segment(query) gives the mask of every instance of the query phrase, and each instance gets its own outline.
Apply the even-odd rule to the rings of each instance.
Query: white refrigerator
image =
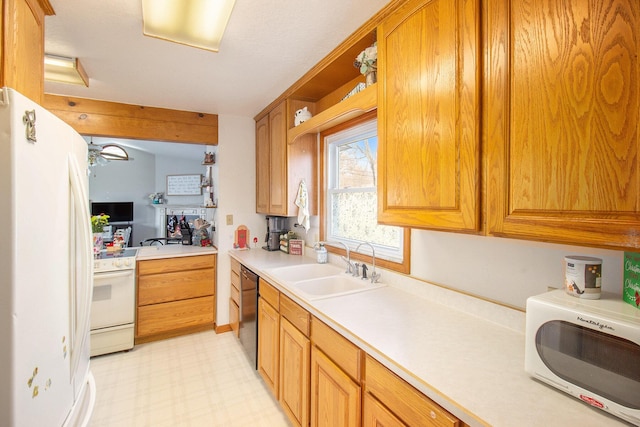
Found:
[[[34,102],[12,89],[0,88],[0,425],[7,427],[42,426],[83,426],[88,424],[95,400],[95,387],[89,364],[90,308],[92,293],[92,258],[90,218],[88,202],[87,145],[83,138],[68,125]]]

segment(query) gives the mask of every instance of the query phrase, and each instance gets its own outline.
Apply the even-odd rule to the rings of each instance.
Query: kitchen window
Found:
[[[322,144],[325,181],[321,217],[321,231],[322,239],[329,242],[344,242],[353,252],[359,244],[366,241],[375,246],[376,264],[397,270],[407,272],[409,263],[409,251],[408,247],[409,231],[399,227],[377,224],[377,121],[374,113],[340,128],[335,128],[322,134]],[[371,249],[367,246],[362,246],[358,251],[365,256],[359,256],[353,253],[352,258],[371,262]],[[332,250],[341,253],[341,245],[336,245]]]

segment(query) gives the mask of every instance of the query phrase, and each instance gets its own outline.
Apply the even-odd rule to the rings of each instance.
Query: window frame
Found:
[[[325,242],[327,227],[326,223],[327,219],[326,211],[327,205],[328,175],[328,160],[326,157],[326,138],[331,135],[375,119],[377,116],[377,110],[373,110],[356,118],[321,132],[319,136],[319,150],[321,182],[319,220],[320,240]],[[376,257],[376,266],[387,269],[406,274],[410,274],[411,244],[411,229],[406,227],[399,227],[403,229],[403,257],[402,262],[396,262]],[[360,252],[355,252],[355,248],[350,248],[351,260],[370,262],[372,261],[369,246],[364,246]],[[328,242],[325,246],[329,252],[344,256],[346,255],[345,249],[340,245],[333,245]],[[380,139],[379,133],[377,138]]]

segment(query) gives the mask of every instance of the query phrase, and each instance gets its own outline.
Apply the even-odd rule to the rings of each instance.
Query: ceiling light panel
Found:
[[[236,0],[143,0],[143,31],[145,35],[216,52],[219,50],[222,37]]]

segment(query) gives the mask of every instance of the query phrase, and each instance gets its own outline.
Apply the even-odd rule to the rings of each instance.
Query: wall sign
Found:
[[[195,174],[191,175],[167,175],[167,196],[186,195],[202,195],[201,183],[202,179],[202,174]]]

